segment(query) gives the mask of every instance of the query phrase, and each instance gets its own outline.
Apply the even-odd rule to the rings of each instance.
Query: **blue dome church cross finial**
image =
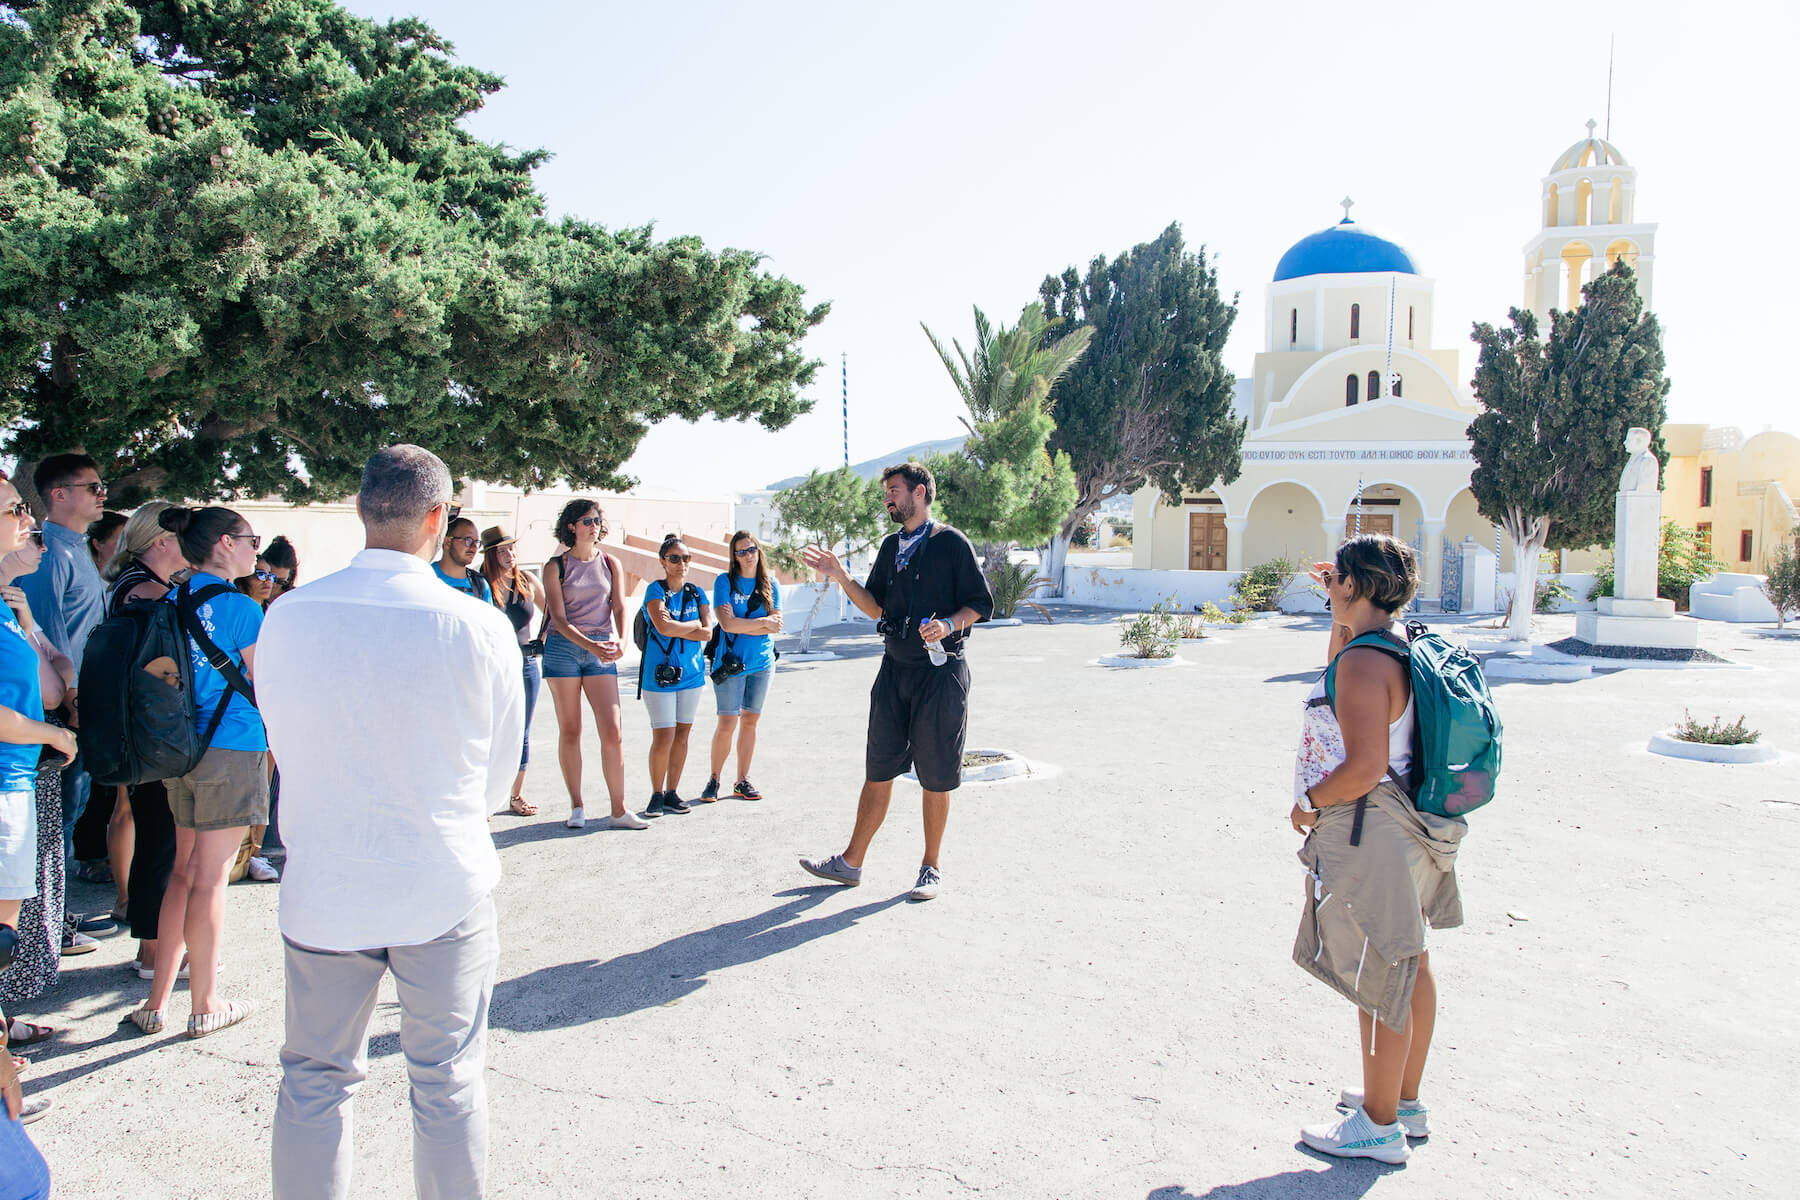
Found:
[[[1350,210],[1353,206],[1355,202],[1347,196],[1339,202],[1344,209],[1344,215],[1342,223],[1351,223]]]

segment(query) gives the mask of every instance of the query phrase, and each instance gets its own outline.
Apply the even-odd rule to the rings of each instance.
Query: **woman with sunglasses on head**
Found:
[[[744,800],[754,801],[763,798],[748,779],[761,714],[773,674],[774,658],[773,636],[782,629],[780,584],[770,576],[760,544],[752,534],[740,529],[730,540],[731,559],[728,572],[714,581],[714,606],[721,632],[713,671],[736,670],[714,685],[718,722],[712,741],[710,779],[698,800],[711,803],[719,798],[721,772],[730,753],[734,732],[737,740],[737,780],[732,793]]]
[[[115,860],[115,877],[125,881],[126,911],[132,935],[138,939],[138,954],[126,964],[145,980],[153,978],[155,945],[162,902],[175,860],[175,831],[164,782],[158,779],[128,788],[124,810],[132,816],[133,840],[126,871],[121,873]],[[189,569],[176,535],[160,525],[160,516],[171,504],[157,499],[140,506],[129,518],[112,561],[103,572],[113,580],[106,599],[106,616],[120,615],[129,601],[160,601]]]
[[[677,793],[704,678],[703,649],[714,627],[704,593],[687,579],[691,554],[676,534],[667,534],[658,550],[665,577],[648,585],[643,604],[647,637],[640,668],[640,681],[653,735],[648,757],[653,794],[645,816],[688,813],[691,807]]]
[[[494,604],[505,612],[513,626],[522,651],[525,706],[525,733],[518,772],[512,787],[510,809],[516,816],[536,816],[537,808],[524,800],[523,789],[529,757],[530,724],[542,684],[541,661],[542,643],[534,629],[544,603],[543,586],[533,574],[518,566],[516,542],[500,525],[483,530],[481,537],[482,561],[480,571],[489,586]]]
[[[201,737],[213,733],[202,759],[187,775],[165,781],[176,829],[176,860],[159,916],[154,972],[149,998],[129,1017],[145,1034],[162,1032],[165,1010],[174,989],[184,944],[190,955],[190,1037],[204,1036],[242,1021],[255,1010],[252,1001],[222,999],[217,993],[218,953],[223,927],[227,879],[248,827],[268,821],[267,738],[253,699],[242,692],[254,675],[254,651],[263,616],[261,606],[227,582],[252,573],[261,540],[240,514],[218,506],[196,510],[172,506],[158,515],[161,527],[177,535],[184,558],[195,570],[171,599],[191,604],[193,596],[206,596],[193,610],[195,624],[187,640],[192,667],[196,728]],[[194,634],[201,633],[228,662],[216,668]]]
[[[602,511],[594,501],[580,498],[567,502],[558,517],[554,534],[565,549],[546,562],[542,582],[550,627],[545,636],[541,670],[558,718],[560,764],[572,807],[566,825],[577,830],[586,824],[582,795],[581,704],[584,696],[593,711],[601,744],[602,770],[610,800],[609,828],[645,829],[648,823],[625,807],[621,712],[616,665],[625,652],[618,635],[624,621],[623,600],[618,584],[622,571],[617,559],[603,550],[601,542],[607,530]]]
[[[37,897],[44,903],[55,903],[52,896],[39,896],[45,846],[40,827],[40,764],[44,747],[51,747],[52,775],[75,758],[75,736],[68,730],[44,721],[45,655],[20,618],[29,619],[30,610],[20,591],[9,587],[0,612],[0,972],[42,973],[46,967],[53,972],[61,944],[61,913],[55,914],[56,929],[36,930],[47,923],[41,915],[29,930],[20,928],[24,901]],[[24,547],[34,522],[13,485],[0,476],[0,555],[10,555]],[[39,1040],[40,1027],[27,1025],[21,1037],[14,1023],[0,1015],[0,1042]],[[57,860],[61,853],[60,794],[58,790],[57,825],[51,835]],[[11,1048],[0,1048],[11,1068]],[[34,971],[35,959],[50,960]],[[6,1116],[10,1119],[12,1097],[8,1097]]]

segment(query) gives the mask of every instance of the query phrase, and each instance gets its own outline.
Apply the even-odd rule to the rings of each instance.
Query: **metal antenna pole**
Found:
[[[1386,346],[1386,365],[1383,378],[1383,384],[1386,395],[1392,396],[1394,389],[1393,359],[1395,328],[1395,309],[1397,286],[1397,275],[1391,275]]]
[[[842,356],[842,410],[843,432],[843,453],[845,468],[850,465],[848,434],[848,396],[847,373],[847,351]]]
[[[1354,528],[1354,536],[1360,537],[1362,532],[1363,514],[1363,496],[1364,484],[1363,479],[1359,475]]]
[[[1614,45],[1616,41],[1616,34],[1609,34],[1609,64],[1607,94],[1606,121],[1606,138],[1610,141],[1610,125],[1612,101],[1614,62]]]

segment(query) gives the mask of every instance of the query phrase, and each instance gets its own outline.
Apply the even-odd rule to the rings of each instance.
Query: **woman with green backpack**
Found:
[[[1425,928],[1455,928],[1463,919],[1453,860],[1467,822],[1418,809],[1407,791],[1419,746],[1410,641],[1393,627],[1419,586],[1418,562],[1413,549],[1384,534],[1347,539],[1332,562],[1315,564],[1313,575],[1330,600],[1332,627],[1328,665],[1306,702],[1290,823],[1308,838],[1298,854],[1308,873],[1307,901],[1294,951],[1296,963],[1358,1006],[1362,1046],[1362,1086],[1342,1090],[1337,1119],[1302,1128],[1303,1143],[1326,1154],[1399,1163],[1409,1157],[1408,1139],[1429,1132],[1419,1090],[1436,1016],[1436,989],[1424,943]]]

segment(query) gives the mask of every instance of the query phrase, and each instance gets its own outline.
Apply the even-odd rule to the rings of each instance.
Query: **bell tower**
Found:
[[[1540,230],[1524,247],[1524,306],[1536,313],[1541,337],[1548,333],[1550,309],[1569,311],[1581,304],[1581,287],[1621,259],[1636,272],[1639,293],[1647,307],[1651,304],[1656,224],[1637,223],[1635,211],[1637,172],[1612,143],[1595,135],[1596,121],[1587,121],[1588,136],[1574,144],[1558,158],[1542,181]]]

